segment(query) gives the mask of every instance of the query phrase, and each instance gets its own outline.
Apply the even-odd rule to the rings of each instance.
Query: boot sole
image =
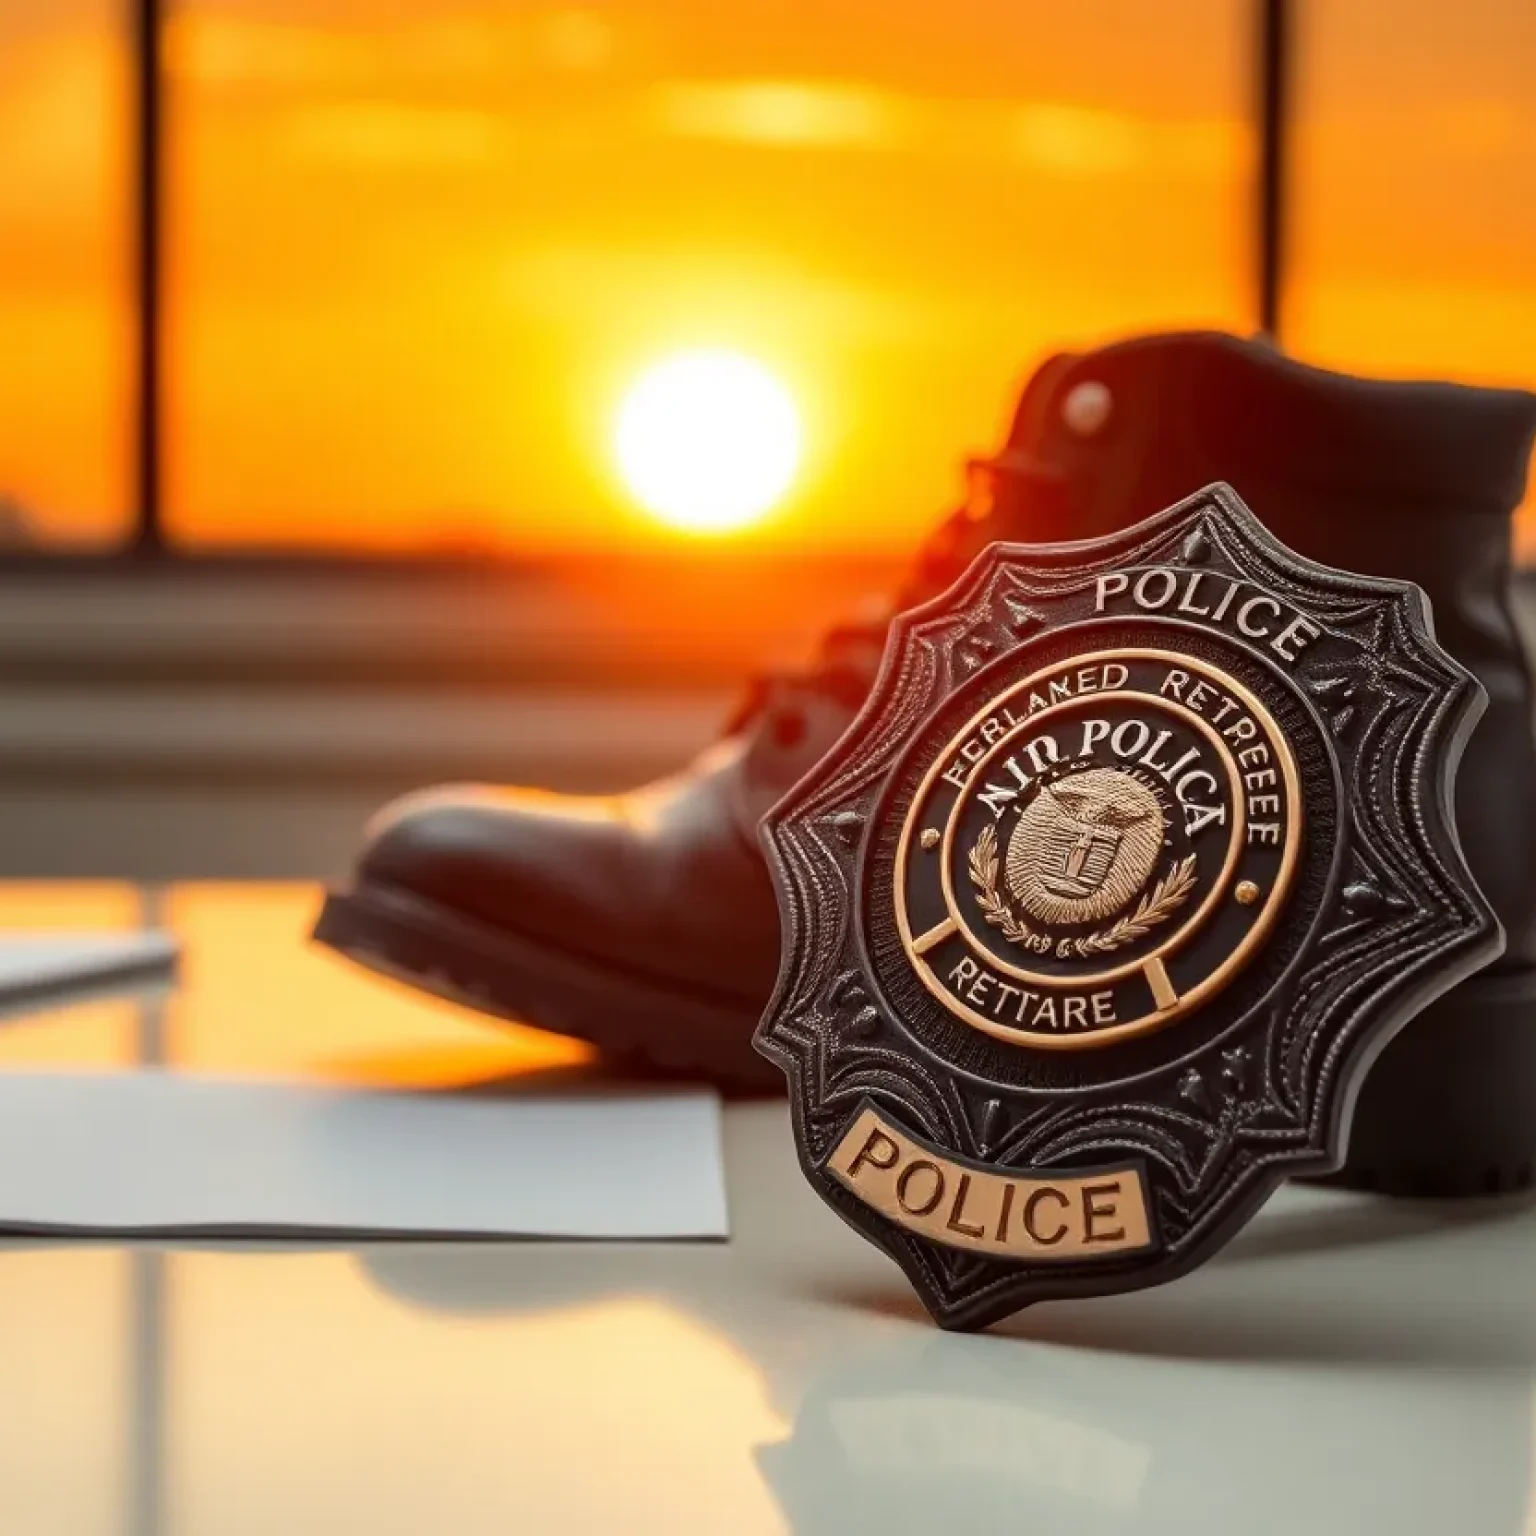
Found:
[[[478,923],[436,903],[390,888],[363,886],[352,892],[328,894],[310,937],[365,968],[479,1012],[591,1043],[616,1060],[660,1070],[706,1076],[725,1087],[749,1090],[782,1089],[782,1077],[750,1045],[758,1011],[601,964],[515,932]]]
[[[1321,1182],[1397,1196],[1448,1198],[1503,1194],[1531,1187],[1536,1171],[1536,970],[1474,976],[1418,1015],[1393,1039],[1367,1074],[1356,1105],[1345,1164]]]

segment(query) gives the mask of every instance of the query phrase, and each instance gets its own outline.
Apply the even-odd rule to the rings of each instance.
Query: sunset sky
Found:
[[[182,541],[409,548],[471,544],[540,551],[671,539],[619,479],[614,427],[627,387],[657,361],[700,347],[745,353],[784,385],[804,426],[798,479],[752,538],[848,544],[909,540],[955,497],[962,454],[994,443],[1019,381],[1046,351],[1140,328],[1202,324],[1251,329],[1247,4],[1234,0],[953,0],[941,7],[898,0],[625,0],[595,5],[384,0],[184,0],[170,26],[169,526]],[[1309,361],[1386,372],[1536,383],[1536,9],[1526,0],[1314,0],[1302,9],[1296,223],[1288,344]],[[0,486],[56,539],[110,541],[127,522],[124,68],[116,7],[101,0],[0,0]]]

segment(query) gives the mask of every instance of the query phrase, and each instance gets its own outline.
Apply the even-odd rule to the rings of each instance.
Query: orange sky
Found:
[[[185,0],[168,41],[172,94],[169,523],[184,540],[410,547],[467,541],[538,549],[666,538],[638,516],[613,478],[610,422],[618,391],[649,360],[690,344],[730,345],[760,356],[791,385],[807,424],[807,463],[799,485],[761,536],[850,543],[910,538],[954,497],[961,454],[994,441],[1019,379],[1046,349],[1138,328],[1193,324],[1249,328],[1245,5],[1238,0],[954,0],[942,10],[896,0],[637,0],[585,6],[312,0]],[[1526,0],[1475,0],[1445,8],[1344,0],[1307,7],[1291,344],[1301,356],[1339,366],[1516,382],[1536,379],[1536,12]],[[0,0],[0,480],[55,537],[100,540],[123,527],[125,508],[121,69],[107,0]]]

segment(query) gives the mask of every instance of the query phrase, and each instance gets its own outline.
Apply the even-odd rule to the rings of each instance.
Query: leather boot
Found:
[[[1459,771],[1458,824],[1469,862],[1509,935],[1505,958],[1413,1021],[1377,1062],[1357,1109],[1344,1181],[1401,1192],[1462,1193],[1529,1183],[1536,1149],[1536,761],[1529,674],[1509,608],[1510,532],[1536,427],[1536,396],[1446,384],[1370,381],[1304,367],[1265,346],[1216,333],[1150,336],[1046,362],[1024,391],[1005,450],[982,466],[970,499],[934,534],[895,601],[899,609],[941,590],[990,541],[1050,542],[1099,535],[1143,518],[1213,481],[1227,480],[1281,539],[1310,558],[1355,571],[1411,579],[1430,594],[1439,640],[1483,682],[1491,700]],[[575,798],[519,789],[453,788],[409,796],[372,825],[351,892],[329,897],[315,937],[361,962],[483,1009],[659,1062],[750,1085],[773,1080],[749,1041],[778,969],[778,915],[755,838],[758,819],[837,739],[862,701],[879,660],[884,622],[835,630],[810,668],[757,686],[718,744],[677,776],[616,799]]]

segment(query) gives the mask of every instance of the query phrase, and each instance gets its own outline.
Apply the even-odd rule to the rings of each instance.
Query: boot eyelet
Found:
[[[1066,426],[1077,436],[1087,438],[1097,435],[1107,425],[1113,410],[1113,397],[1109,387],[1100,381],[1091,379],[1082,381],[1069,390],[1062,400],[1061,415]]]

